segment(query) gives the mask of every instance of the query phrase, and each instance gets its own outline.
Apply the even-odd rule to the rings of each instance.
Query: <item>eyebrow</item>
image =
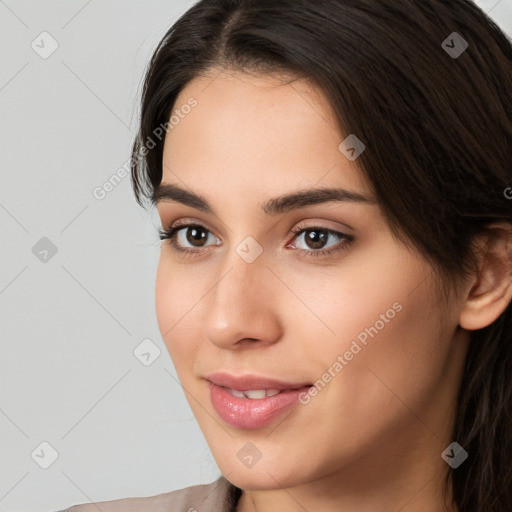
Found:
[[[342,188],[317,188],[311,189],[301,190],[271,199],[261,204],[262,211],[268,215],[273,215],[285,213],[294,210],[317,204],[332,202],[347,202],[356,203],[377,204],[374,200],[369,197],[354,191],[350,191]],[[156,205],[161,202],[171,201],[180,203],[210,214],[216,215],[215,211],[205,198],[197,194],[181,188],[179,186],[171,184],[161,184],[154,189],[151,199],[153,204]]]

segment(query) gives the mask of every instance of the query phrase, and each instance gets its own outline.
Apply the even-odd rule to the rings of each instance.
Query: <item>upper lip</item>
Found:
[[[217,372],[205,376],[205,379],[219,386],[225,387],[241,391],[270,389],[287,390],[300,388],[311,385],[310,383],[300,382],[287,382],[267,377],[262,377],[248,374],[240,376],[235,376],[227,373]]]

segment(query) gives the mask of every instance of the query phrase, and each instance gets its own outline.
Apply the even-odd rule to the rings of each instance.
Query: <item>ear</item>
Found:
[[[481,329],[493,323],[502,313],[511,301],[512,297],[512,224],[501,222],[490,225],[484,234],[478,236],[475,240],[475,252],[478,263],[478,268],[468,283],[466,290],[466,299],[461,310],[459,323],[462,328],[469,330]]]

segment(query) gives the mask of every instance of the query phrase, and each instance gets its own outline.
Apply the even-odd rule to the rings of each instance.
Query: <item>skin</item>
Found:
[[[184,228],[177,239],[183,248],[201,250],[199,257],[187,257],[175,251],[167,240],[163,242],[156,280],[156,308],[159,327],[194,414],[223,476],[244,490],[238,511],[281,511],[436,512],[455,509],[443,505],[443,479],[448,468],[440,453],[450,444],[456,394],[459,388],[469,336],[468,330],[491,324],[510,300],[510,272],[504,270],[468,279],[447,306],[435,286],[435,275],[424,258],[395,239],[377,203],[334,202],[319,204],[282,214],[266,215],[259,204],[282,194],[310,188],[340,187],[373,197],[363,179],[357,161],[351,162],[337,149],[343,139],[330,106],[319,91],[302,79],[286,84],[277,77],[218,71],[190,82],[177,98],[175,109],[194,96],[199,105],[166,134],[162,183],[178,185],[204,197],[215,210],[215,215],[169,200],[156,203],[162,224],[166,229],[178,220],[204,225],[208,239],[193,246]],[[218,370],[237,375],[249,373],[297,382],[317,382],[364,329],[372,326],[397,302],[402,308],[307,405],[299,404],[265,428],[245,430],[226,425],[212,406],[205,375]],[[302,251],[323,249],[308,244],[304,234],[289,234],[299,223],[334,230],[355,237],[345,249],[322,257],[309,257]],[[250,235],[264,250],[254,262],[248,263],[235,252],[238,245]],[[249,441],[263,454],[251,469],[239,461],[237,452]],[[503,284],[500,295],[492,295],[485,283]],[[325,243],[330,249],[341,242],[332,234]]]

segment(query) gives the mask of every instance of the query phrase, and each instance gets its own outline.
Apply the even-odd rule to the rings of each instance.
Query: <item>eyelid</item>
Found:
[[[217,238],[221,238],[215,234],[215,230],[211,228],[208,222],[191,217],[185,217],[169,223],[162,222],[162,231],[169,231],[173,229],[177,229],[183,227],[188,227],[191,225],[195,225],[199,226],[208,231]]]
[[[290,233],[295,233],[300,229],[322,229],[343,234],[347,236],[351,236],[354,232],[354,228],[343,222],[324,219],[316,218],[308,218],[308,219],[301,221],[295,223],[293,228],[290,231]]]

